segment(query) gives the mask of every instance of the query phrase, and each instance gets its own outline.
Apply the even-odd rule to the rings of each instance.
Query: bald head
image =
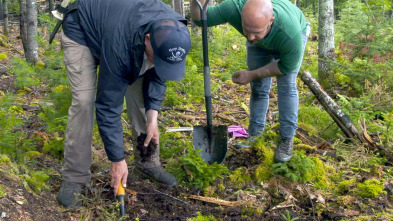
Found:
[[[247,38],[249,42],[255,44],[263,38],[270,32],[271,26],[274,20],[273,12],[273,8],[271,0],[247,0],[243,7],[241,14],[243,31],[244,34]]]

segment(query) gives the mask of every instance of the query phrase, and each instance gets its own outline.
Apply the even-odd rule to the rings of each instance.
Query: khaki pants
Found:
[[[96,91],[97,77],[97,65],[93,56],[88,47],[81,45],[67,37],[62,32],[61,41],[64,53],[64,62],[72,93],[72,102],[68,114],[68,118],[64,151],[64,162],[62,170],[63,179],[70,182],[83,183],[88,183],[90,180],[90,168],[92,161],[92,152],[91,148],[93,127],[94,123],[94,104]],[[143,99],[142,86],[143,78],[141,78],[128,87],[126,94],[127,108],[127,112],[132,125],[132,135],[136,165],[145,168],[160,166],[159,157],[159,147],[147,162],[142,163],[139,153],[136,149],[136,138],[141,133],[145,133],[146,118]]]

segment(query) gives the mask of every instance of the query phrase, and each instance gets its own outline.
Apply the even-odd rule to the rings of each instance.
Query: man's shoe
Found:
[[[233,147],[237,149],[243,149],[252,148],[250,147],[254,144],[255,140],[255,137],[249,137],[248,139],[241,142],[239,142],[235,144],[234,145]]]
[[[66,208],[70,208],[75,209],[80,207],[82,203],[81,198],[81,196],[82,184],[73,182],[63,181],[59,192],[57,196],[57,201]]]
[[[138,175],[143,178],[146,178],[152,181],[168,185],[168,186],[173,187],[177,185],[178,183],[176,178],[170,173],[169,173],[161,166],[150,168],[141,168],[137,166],[134,169],[135,176],[136,175]]]
[[[275,162],[279,162],[279,163],[288,161],[292,158],[293,154],[293,150],[292,152],[293,146],[293,138],[281,138],[280,143],[279,141],[278,147],[275,153],[274,158]]]

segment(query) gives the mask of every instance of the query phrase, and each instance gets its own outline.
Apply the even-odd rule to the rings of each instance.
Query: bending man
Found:
[[[243,70],[233,74],[232,79],[234,83],[243,84],[251,83],[250,115],[249,132],[250,136],[256,136],[264,131],[266,120],[266,116],[269,104],[269,92],[271,87],[272,77],[277,77],[278,95],[278,102],[280,129],[281,138],[275,153],[275,160],[278,162],[288,161],[292,158],[293,138],[297,129],[298,111],[298,106],[299,102],[296,81],[297,74],[300,68],[308,36],[307,29],[308,25],[302,12],[297,7],[287,0],[225,0],[220,5],[208,7],[207,16],[207,25],[212,26],[227,23],[231,24],[238,31],[247,38],[247,60],[248,70]],[[200,10],[195,0],[191,0],[191,15],[196,24],[200,26]],[[202,0],[202,4],[206,1]]]
[[[152,139],[158,146],[159,140],[157,118],[166,88],[165,80],[181,80],[184,76],[186,56],[191,46],[189,33],[185,19],[159,0],[80,0],[70,5],[64,20],[62,37],[61,41],[64,52],[64,61],[71,87],[72,95],[72,104],[69,110],[62,175],[63,181],[57,198],[59,203],[67,207],[77,207],[81,204],[80,199],[81,185],[89,182],[92,158],[91,147],[94,116],[94,105],[96,109],[96,118],[107,156],[112,163],[110,173],[112,178],[111,185],[116,193],[120,182],[125,186],[128,174],[123,147],[123,132],[120,117],[123,108],[124,96],[126,95],[128,113],[132,122],[134,151],[136,166],[135,171],[144,176],[158,182],[173,186],[177,184],[175,177],[164,170],[159,161],[159,148],[147,159],[141,159],[140,154],[136,147],[136,137],[143,133],[147,135],[144,141],[144,147],[148,145]],[[97,80],[97,65],[100,67]]]

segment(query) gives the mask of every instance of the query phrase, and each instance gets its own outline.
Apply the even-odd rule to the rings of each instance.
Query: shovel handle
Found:
[[[200,9],[201,16],[202,30],[203,55],[204,65],[203,69],[204,73],[204,84],[205,100],[207,119],[207,125],[210,130],[212,127],[212,109],[211,94],[210,75],[210,71],[208,53],[208,49],[207,28],[207,10],[208,4],[210,0],[206,0],[205,4],[203,6],[199,0],[195,0],[198,5]]]

